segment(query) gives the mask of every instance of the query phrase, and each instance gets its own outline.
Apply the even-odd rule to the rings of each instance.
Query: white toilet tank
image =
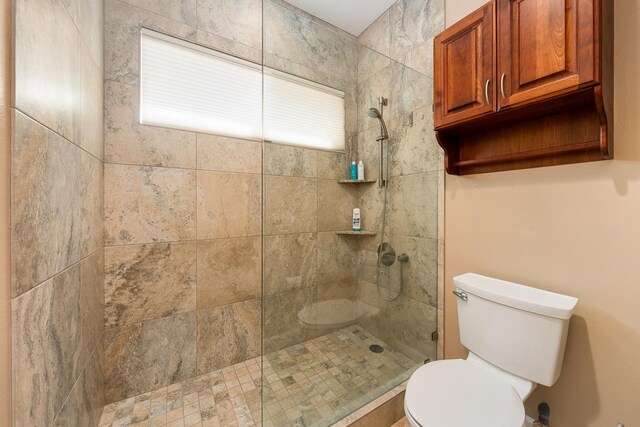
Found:
[[[456,289],[460,336],[462,344],[473,353],[490,363],[508,372],[539,384],[550,386],[554,384],[561,372],[570,317],[578,301],[576,298],[529,287],[472,273],[468,273],[454,278]]]

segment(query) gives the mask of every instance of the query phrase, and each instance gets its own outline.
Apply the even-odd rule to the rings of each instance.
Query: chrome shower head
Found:
[[[378,119],[380,121],[381,129],[381,134],[378,140],[384,140],[388,139],[388,133],[387,128],[381,113],[377,108],[370,108],[367,113],[370,118]]]
[[[376,108],[370,108],[367,113],[369,117],[377,119],[381,119],[381,115],[380,111]]]

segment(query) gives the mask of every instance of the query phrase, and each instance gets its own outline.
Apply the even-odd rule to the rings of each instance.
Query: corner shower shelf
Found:
[[[374,236],[378,233],[371,231],[353,231],[349,230],[347,231],[336,231],[337,236],[338,235],[355,236],[361,235],[362,236]]]
[[[378,181],[376,179],[372,180],[368,179],[362,180],[354,180],[346,179],[345,179],[338,180],[338,183],[343,184],[365,184],[374,183]]]

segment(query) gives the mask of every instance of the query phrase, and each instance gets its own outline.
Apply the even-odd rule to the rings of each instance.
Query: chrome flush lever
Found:
[[[467,296],[466,292],[452,291],[453,294],[464,301],[467,301],[468,299],[468,294]]]

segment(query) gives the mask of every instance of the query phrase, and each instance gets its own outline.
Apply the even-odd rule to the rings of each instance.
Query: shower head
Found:
[[[380,111],[376,108],[370,108],[367,113],[369,117],[377,119],[381,119],[381,115]]]
[[[381,125],[381,136],[377,139],[379,140],[383,140],[388,139],[388,133],[387,128],[381,113],[377,108],[370,108],[367,113],[369,117],[379,120]]]

